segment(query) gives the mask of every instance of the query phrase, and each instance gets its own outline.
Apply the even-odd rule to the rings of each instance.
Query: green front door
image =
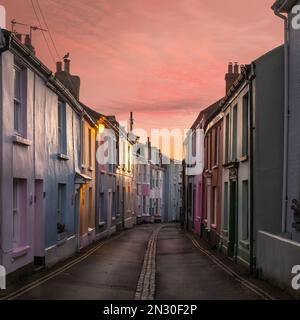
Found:
[[[237,189],[236,191],[237,182],[235,181],[231,181],[230,184],[230,206],[229,227],[229,236],[228,255],[229,257],[233,257],[235,256],[235,252],[237,237],[236,231],[237,213]]]

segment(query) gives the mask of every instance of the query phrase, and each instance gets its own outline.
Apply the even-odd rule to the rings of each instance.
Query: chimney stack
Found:
[[[77,100],[79,100],[80,88],[80,78],[79,76],[71,75],[70,72],[70,64],[71,60],[69,58],[69,54],[63,59],[64,63],[64,70],[62,70],[62,62],[60,61],[59,60],[56,64],[56,73],[55,75],[61,82],[71,93]]]
[[[26,34],[25,37],[24,45],[35,55],[36,51],[35,53],[35,48],[33,46],[31,42],[31,39],[29,34]]]
[[[231,61],[228,65],[228,72],[225,76],[226,86],[226,91],[225,93],[226,95],[234,83],[238,78],[240,74],[239,71],[239,66],[237,62],[236,62],[233,67],[233,63]]]

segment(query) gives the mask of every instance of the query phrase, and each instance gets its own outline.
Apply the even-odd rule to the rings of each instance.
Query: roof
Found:
[[[272,8],[275,12],[276,11],[284,13],[288,13],[297,2],[299,0],[278,0],[273,4]]]
[[[221,100],[221,99],[217,101],[200,112],[196,120],[192,126],[191,129],[194,130],[198,125],[201,121],[205,121],[205,119],[206,119],[215,111],[219,104]]]

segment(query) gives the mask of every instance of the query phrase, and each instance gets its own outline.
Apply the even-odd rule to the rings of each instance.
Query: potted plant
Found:
[[[67,237],[66,229],[65,224],[58,223],[57,226],[58,241],[61,241]]]

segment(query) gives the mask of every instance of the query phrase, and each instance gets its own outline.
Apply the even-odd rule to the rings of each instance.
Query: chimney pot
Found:
[[[34,54],[35,54],[35,49],[32,44],[31,41],[30,35],[28,34],[25,35],[24,45]]]
[[[60,61],[56,63],[56,66],[57,72],[62,72],[62,61],[61,63]]]
[[[237,62],[236,62],[234,66],[234,72],[235,74],[239,74],[239,66]]]
[[[233,73],[233,64],[231,61],[228,65],[228,73],[231,74]]]
[[[64,62],[64,71],[69,74],[70,74],[70,62],[72,62],[68,59],[65,59]]]
[[[16,33],[15,35],[18,40],[22,42],[22,34]]]

